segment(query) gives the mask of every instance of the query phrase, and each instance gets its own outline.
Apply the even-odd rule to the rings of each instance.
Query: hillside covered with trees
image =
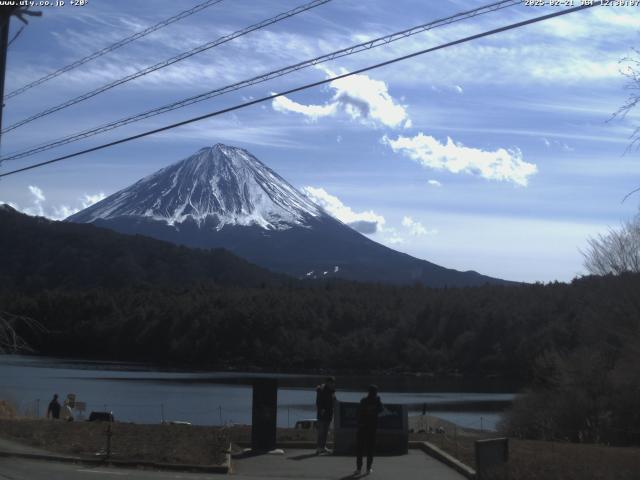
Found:
[[[511,434],[525,437],[640,443],[630,424],[640,429],[640,417],[635,412],[640,401],[640,379],[634,366],[640,352],[640,273],[583,277],[568,284],[563,283],[434,289],[417,285],[408,287],[353,283],[341,281],[307,282],[274,275],[223,251],[194,251],[141,237],[128,237],[88,226],[29,219],[24,227],[20,213],[8,212],[14,223],[4,221],[1,250],[0,313],[39,322],[39,328],[32,328],[33,323],[13,322],[17,332],[39,354],[122,360],[138,360],[199,368],[388,373],[419,372],[435,377],[501,378],[514,385],[529,386],[531,392],[517,401],[505,427]]]
[[[281,284],[289,281],[287,277],[269,272],[242,259],[223,249],[205,250],[192,249],[137,235],[125,235],[90,225],[52,221],[42,217],[32,217],[18,212],[7,205],[0,205],[0,288],[35,292],[45,289],[80,288],[102,287],[107,288],[120,288],[130,286],[161,286],[190,284],[196,282],[207,282],[223,285],[246,286],[257,286],[263,284]]]

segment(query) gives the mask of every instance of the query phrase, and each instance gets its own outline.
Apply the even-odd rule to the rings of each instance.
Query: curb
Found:
[[[34,460],[49,461],[80,464],[94,466],[108,466],[126,468],[148,468],[160,470],[168,470],[189,472],[225,474],[229,473],[231,466],[231,453],[227,450],[225,462],[221,465],[202,465],[161,463],[146,461],[136,461],[97,459],[78,457],[63,456],[23,453],[0,451],[0,457],[10,457]]]
[[[409,441],[409,448],[414,449],[418,449],[442,462],[462,475],[471,480],[476,480],[476,471],[467,465],[458,460],[431,443],[424,441]]]

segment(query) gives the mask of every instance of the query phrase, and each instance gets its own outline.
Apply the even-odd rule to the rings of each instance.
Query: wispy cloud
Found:
[[[433,179],[428,180],[428,182],[429,186],[437,187],[442,187],[442,183],[437,180]]]
[[[503,148],[493,151],[487,151],[462,145],[448,137],[446,143],[441,143],[434,137],[420,133],[413,137],[406,137],[400,136],[395,140],[385,137],[381,140],[395,152],[399,152],[427,168],[439,170],[446,170],[452,173],[470,173],[479,175],[487,180],[508,181],[524,186],[528,185],[528,178],[537,172],[537,165],[523,161],[521,152],[517,149],[508,150]]]
[[[201,144],[211,145],[220,141],[234,144],[267,146],[285,149],[300,148],[311,148],[308,144],[300,141],[299,131],[306,126],[279,124],[274,121],[259,121],[254,117],[252,123],[228,117],[224,119],[212,119],[188,125],[154,137],[164,142],[171,142],[182,141],[192,143],[196,141]],[[153,129],[165,125],[161,120],[150,124]]]

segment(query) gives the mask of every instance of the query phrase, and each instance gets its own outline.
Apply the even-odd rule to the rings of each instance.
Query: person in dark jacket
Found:
[[[47,418],[59,419],[60,415],[61,406],[59,402],[58,401],[58,394],[54,394],[53,398],[49,404],[48,407],[47,414]]]
[[[334,377],[327,377],[324,384],[320,385],[316,388],[317,425],[317,448],[316,453],[318,454],[329,451],[326,446],[327,438],[329,427],[333,417],[333,413],[335,398],[335,381]]]
[[[356,475],[360,475],[363,464],[363,454],[366,454],[367,460],[367,475],[372,472],[373,453],[374,453],[377,428],[378,416],[383,410],[383,406],[378,393],[378,387],[375,385],[370,385],[368,391],[368,395],[361,400],[358,410],[357,455]]]

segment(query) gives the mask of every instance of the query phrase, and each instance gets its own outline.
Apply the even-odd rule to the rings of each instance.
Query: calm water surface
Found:
[[[188,421],[195,424],[216,425],[231,423],[249,424],[251,420],[251,386],[233,383],[246,383],[253,377],[267,376],[279,378],[280,386],[278,393],[278,426],[293,426],[297,420],[313,418],[315,414],[315,385],[322,382],[322,377],[307,375],[264,374],[229,372],[166,371],[139,364],[100,362],[29,356],[0,355],[0,398],[7,398],[14,402],[23,413],[44,415],[49,401],[55,392],[63,399],[69,393],[76,393],[77,400],[86,402],[88,412],[95,410],[112,410],[117,420],[150,423],[175,420]],[[483,402],[505,403],[513,399],[514,393],[491,393],[444,391],[428,391],[414,379],[361,377],[338,377],[338,400],[355,401],[360,399],[367,384],[376,381],[381,387],[382,402],[410,404],[411,414],[417,414],[423,410],[464,427],[495,429],[501,412]]]

